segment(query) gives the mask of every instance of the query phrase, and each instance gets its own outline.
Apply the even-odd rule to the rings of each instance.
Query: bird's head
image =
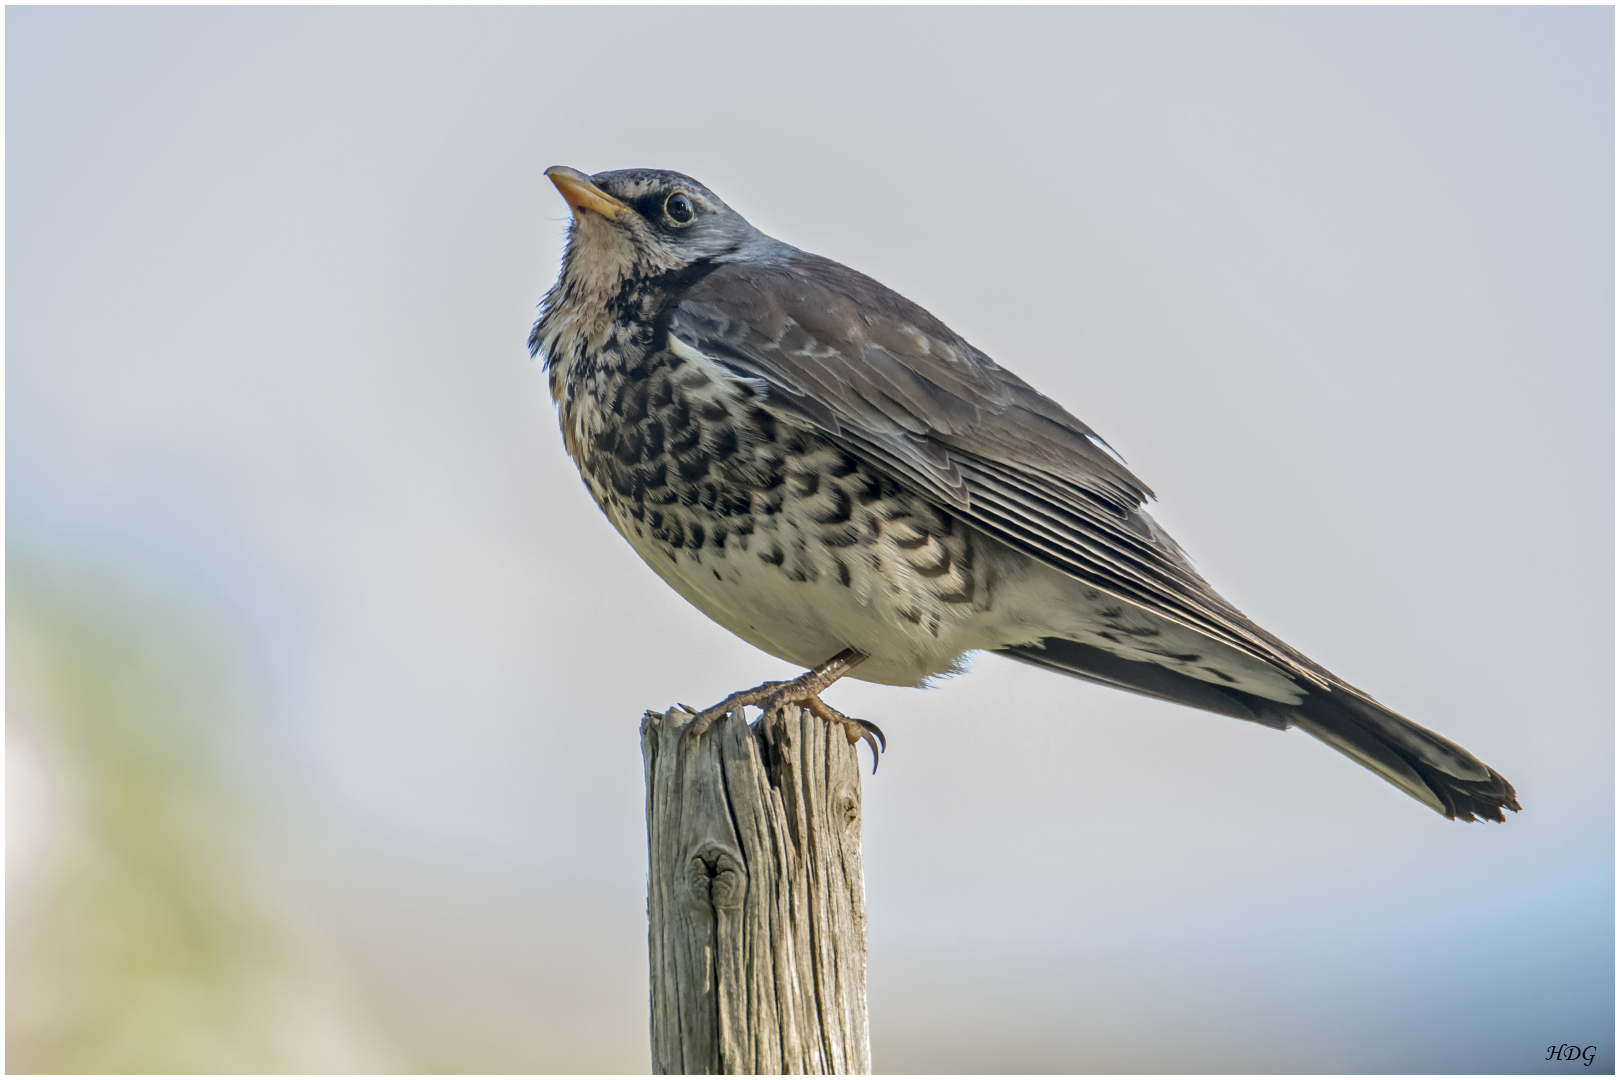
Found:
[[[760,234],[707,188],[683,174],[660,170],[634,169],[603,172],[590,176],[566,166],[554,166],[545,172],[573,210],[565,262],[567,269],[606,291],[628,278],[643,278],[674,272],[737,252]]]

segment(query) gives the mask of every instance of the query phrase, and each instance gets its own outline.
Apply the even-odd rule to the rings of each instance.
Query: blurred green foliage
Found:
[[[23,866],[8,867],[7,1062],[10,1072],[261,1072],[366,1068],[368,1055],[329,984],[292,890],[277,872],[273,831],[266,828],[253,761],[251,711],[232,628],[199,608],[111,573],[18,556],[15,543],[7,560],[8,767],[8,842],[24,849]]]

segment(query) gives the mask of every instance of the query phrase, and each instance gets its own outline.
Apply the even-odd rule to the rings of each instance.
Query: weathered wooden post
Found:
[[[844,735],[808,712],[791,706],[778,714],[767,741],[763,724],[748,725],[740,708],[683,747],[680,728],[691,716],[683,710],[645,714],[641,728],[647,790],[652,1064],[654,1073],[801,1074],[870,1073],[865,983],[866,919],[860,845],[860,777],[856,754]]]

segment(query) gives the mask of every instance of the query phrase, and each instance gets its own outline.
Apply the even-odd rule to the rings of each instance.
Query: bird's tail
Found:
[[[1494,770],[1455,743],[1351,691],[1315,689],[1301,705],[1280,707],[1293,725],[1351,758],[1451,819],[1504,821],[1503,809],[1520,811],[1513,786]]]
[[[1216,686],[1156,665],[1123,659],[1093,647],[1068,640],[1048,638],[1042,644],[1001,650],[1005,656],[1081,679],[1280,729],[1297,726],[1450,819],[1504,821],[1503,809],[1520,810],[1512,784],[1461,747],[1382,706],[1347,686],[1331,689],[1311,687],[1306,700],[1296,705],[1282,704],[1238,690]]]

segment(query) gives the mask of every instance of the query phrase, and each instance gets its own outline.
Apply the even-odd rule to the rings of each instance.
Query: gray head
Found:
[[[634,169],[611,171],[588,176],[569,167],[555,166],[545,172],[574,211],[565,258],[565,272],[596,280],[600,288],[625,280],[678,271],[700,261],[723,259],[767,239],[702,184],[682,174],[662,170]]]

